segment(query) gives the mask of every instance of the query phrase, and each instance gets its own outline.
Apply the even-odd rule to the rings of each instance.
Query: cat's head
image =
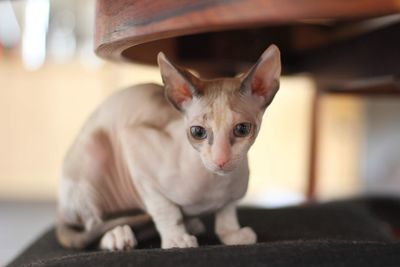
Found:
[[[280,52],[276,45],[271,45],[262,55],[255,65],[245,74],[234,78],[225,78],[209,80],[200,79],[187,70],[172,64],[163,53],[159,53],[158,62],[165,87],[166,98],[170,101],[173,106],[184,114],[185,118],[187,137],[190,143],[199,153],[203,163],[207,169],[217,174],[224,175],[235,169],[246,155],[249,149],[254,142],[260,129],[263,113],[274,97],[279,88],[279,79],[281,71]]]

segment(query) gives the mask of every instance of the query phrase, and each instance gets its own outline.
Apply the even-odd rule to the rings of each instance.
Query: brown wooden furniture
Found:
[[[107,60],[120,61],[134,61],[154,65],[158,51],[163,51],[174,61],[199,70],[203,76],[234,75],[248,67],[271,42],[277,44],[282,51],[284,74],[289,75],[307,71],[315,76],[319,91],[331,92],[379,93],[383,86],[392,93],[399,92],[400,56],[400,0],[350,0],[330,1],[308,0],[251,0],[247,1],[231,0],[187,0],[183,1],[157,0],[148,1],[140,0],[97,0],[96,17],[95,46],[96,53]],[[311,200],[315,194],[318,116],[319,95],[317,91],[313,109],[308,196]]]

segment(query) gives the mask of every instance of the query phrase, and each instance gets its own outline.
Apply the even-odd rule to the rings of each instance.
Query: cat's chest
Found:
[[[188,193],[189,198],[184,202],[179,204],[183,212],[188,215],[195,215],[213,211],[217,210],[233,200],[234,196],[232,192],[231,185],[226,182],[228,181],[224,181],[220,183],[214,183],[212,187],[204,190],[196,190],[195,194]]]
[[[206,170],[199,165],[199,166],[192,169],[191,171],[171,172],[163,178],[164,195],[180,207],[185,214],[190,215],[194,215],[216,210],[235,199],[240,198],[247,188],[247,176],[240,177],[238,173],[234,173],[230,175],[222,176],[218,176],[211,173]]]

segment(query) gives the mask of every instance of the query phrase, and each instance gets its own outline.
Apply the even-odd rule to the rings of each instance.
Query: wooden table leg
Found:
[[[320,107],[321,97],[322,93],[317,88],[315,93],[313,97],[311,115],[311,120],[310,143],[309,160],[308,179],[306,193],[307,201],[310,202],[315,201],[316,197],[317,174],[318,168],[318,153],[319,149],[318,145],[319,139],[319,132],[320,126],[319,128],[320,114],[321,110]]]

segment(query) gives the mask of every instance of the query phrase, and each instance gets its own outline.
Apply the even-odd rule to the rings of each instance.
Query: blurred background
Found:
[[[0,266],[9,260],[42,230],[54,223],[58,178],[64,154],[86,119],[97,105],[116,90],[142,82],[161,82],[158,68],[144,65],[106,62],[96,57],[93,51],[94,0],[78,1],[21,0],[17,1],[0,1],[0,211]],[[320,136],[318,148],[317,200],[324,201],[372,193],[397,194],[400,190],[400,101],[395,98],[374,98],[327,94],[322,97],[320,120]],[[310,128],[312,103],[315,92],[315,82],[307,74],[282,78],[281,90],[265,114],[263,127],[257,141],[250,152],[251,177],[249,191],[243,203],[270,207],[298,204],[304,201],[308,181],[310,144]]]

